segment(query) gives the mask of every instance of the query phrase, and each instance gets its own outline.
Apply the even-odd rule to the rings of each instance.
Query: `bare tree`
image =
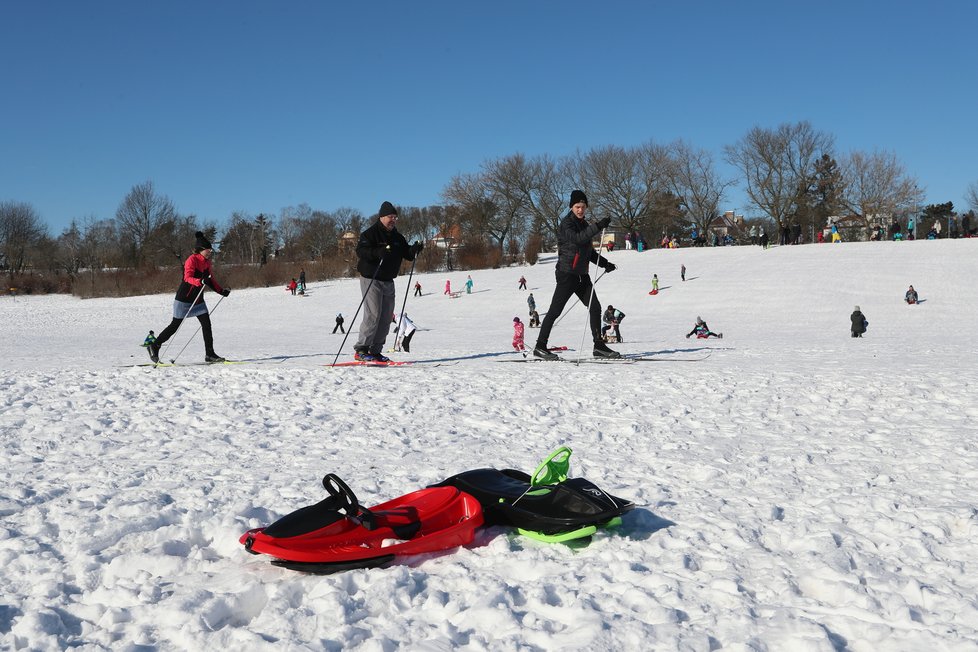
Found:
[[[47,229],[43,226],[37,213],[31,204],[12,202],[0,202],[0,268],[6,267],[11,275],[22,272],[31,263],[30,256],[32,250],[38,246],[47,235]]]
[[[975,181],[967,187],[965,198],[972,210],[978,210],[978,181]]]
[[[874,225],[915,210],[923,198],[923,192],[914,178],[909,175],[894,153],[886,151],[876,151],[870,154],[854,151],[845,158],[842,165],[844,184],[841,200],[846,210],[863,220],[865,239]]]
[[[670,145],[671,161],[668,175],[670,192],[678,198],[687,219],[701,233],[705,235],[710,225],[720,214],[720,207],[724,199],[727,188],[734,184],[733,180],[723,179],[717,171],[712,155],[709,151],[696,148],[680,140]]]
[[[786,123],[773,130],[754,127],[738,142],[724,148],[726,160],[740,170],[750,204],[769,217],[781,228],[786,228],[799,213],[815,176],[815,161],[824,154],[831,154],[834,140],[831,135],[816,130],[806,121],[793,124]]]
[[[141,266],[146,260],[148,252],[155,246],[154,237],[163,224],[176,219],[176,212],[170,199],[155,192],[152,181],[147,181],[142,184],[134,186],[120,204],[116,212],[116,217],[121,235],[129,250],[129,263],[136,267]]]
[[[668,147],[649,143],[639,148],[628,149],[616,146],[609,146],[593,149],[580,158],[577,165],[576,181],[585,190],[597,217],[609,216],[627,231],[643,231],[653,227],[657,197],[668,184],[667,178],[670,160]]]
[[[571,183],[568,172],[569,160],[558,161],[544,155],[529,160],[523,168],[523,175],[515,179],[523,196],[523,208],[526,214],[529,238],[543,246],[555,243],[560,221],[566,211],[565,204],[568,187]]]

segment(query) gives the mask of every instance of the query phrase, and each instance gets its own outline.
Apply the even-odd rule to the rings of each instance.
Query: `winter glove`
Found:
[[[423,243],[417,240],[410,248],[412,255],[416,257],[423,249]]]
[[[686,339],[689,339],[691,335],[689,334],[687,334],[685,335]]]
[[[231,292],[230,288],[224,288],[220,293],[223,297],[227,297],[230,293]]]
[[[610,262],[606,262],[604,266],[604,268],[608,273],[612,272],[616,270],[616,265]]]
[[[202,270],[198,270],[193,273],[193,278],[204,279],[208,276],[206,272]]]
[[[611,217],[605,217],[595,223],[597,227],[602,230],[606,229],[611,223]]]

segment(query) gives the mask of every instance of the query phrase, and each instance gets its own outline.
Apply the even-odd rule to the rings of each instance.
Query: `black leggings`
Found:
[[[558,271],[556,275],[557,285],[550,306],[542,323],[536,346],[547,347],[551,329],[563,310],[567,302],[575,294],[586,307],[590,300],[590,325],[593,341],[600,341],[601,306],[596,294],[592,297],[592,284],[589,276],[565,273]]]
[[[206,313],[198,316],[201,326],[205,348],[206,355],[214,355],[212,331],[209,315]],[[174,318],[171,322],[160,334],[156,339],[156,346],[161,347],[177,330],[184,319],[178,318]]]

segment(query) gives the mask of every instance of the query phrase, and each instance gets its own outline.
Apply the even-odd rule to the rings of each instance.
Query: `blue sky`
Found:
[[[132,186],[150,179],[182,212],[221,225],[236,210],[277,214],[282,207],[304,203],[324,211],[349,206],[371,215],[384,200],[416,206],[441,203],[440,193],[453,174],[475,172],[484,160],[516,153],[562,156],[603,144],[629,146],[682,138],[722,158],[722,147],[741,138],[750,128],[804,120],[835,136],[837,151],[891,149],[926,189],[927,203],[950,201],[961,211],[967,186],[978,179],[978,46],[974,38],[978,3],[890,1],[592,2],[191,2],[171,0],[164,2],[7,2],[0,5],[0,200],[31,203],[56,236],[73,218],[109,218]],[[746,212],[742,190],[730,190],[726,208]]]

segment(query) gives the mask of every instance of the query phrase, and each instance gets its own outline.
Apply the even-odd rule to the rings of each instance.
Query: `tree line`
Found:
[[[630,147],[608,145],[563,156],[514,154],[484,161],[479,169],[449,178],[441,193],[444,205],[400,208],[398,227],[409,240],[451,236],[452,247],[427,247],[418,266],[422,270],[443,267],[492,266],[514,261],[535,262],[538,253],[552,248],[571,188],[586,190],[593,216],[610,216],[617,227],[655,242],[661,234],[686,239],[693,230],[703,234],[722,213],[729,189],[738,184],[746,193],[751,222],[777,230],[798,224],[806,234],[825,225],[832,216],[845,216],[860,222],[865,239],[877,225],[914,217],[946,219],[956,215],[950,202],[923,206],[924,193],[916,179],[892,151],[838,153],[833,136],[803,121],[770,128],[755,127],[722,151],[723,159],[738,173],[733,177],[724,176],[713,153],[682,140],[666,144],[650,142]],[[64,278],[69,289],[84,272],[93,275],[106,270],[145,270],[181,265],[197,229],[219,244],[221,264],[264,266],[273,261],[321,263],[325,275],[353,274],[352,240],[373,218],[348,207],[326,212],[303,204],[282,208],[277,216],[236,211],[222,224],[179,213],[171,200],[148,181],[134,186],[120,203],[113,217],[76,219],[59,235],[53,238],[32,205],[13,201],[0,202],[0,267],[12,279],[27,273],[48,273]],[[978,208],[977,181],[966,190],[966,200]]]

